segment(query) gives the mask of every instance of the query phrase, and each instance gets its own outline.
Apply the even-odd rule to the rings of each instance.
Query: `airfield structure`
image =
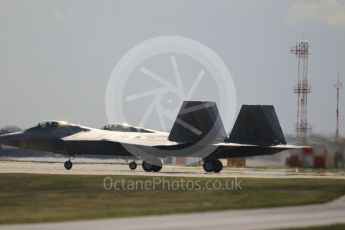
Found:
[[[297,57],[298,65],[298,78],[297,83],[294,88],[294,93],[297,94],[297,120],[295,126],[297,136],[301,138],[306,142],[307,131],[311,130],[311,126],[308,122],[307,117],[307,112],[308,94],[312,92],[308,81],[308,64],[309,48],[309,44],[307,40],[304,41],[301,41],[296,43],[295,47],[292,47],[290,51],[293,54]]]
[[[339,93],[340,89],[342,86],[342,82],[340,82],[339,77],[339,73],[338,75],[338,79],[336,84],[334,85],[336,89],[337,102],[336,105],[336,127],[335,140],[338,141],[339,139]]]

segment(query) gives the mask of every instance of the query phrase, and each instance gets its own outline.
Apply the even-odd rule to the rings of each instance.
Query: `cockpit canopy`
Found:
[[[68,123],[63,121],[43,121],[45,122],[40,122],[37,126],[38,128],[42,128],[57,127],[63,127],[68,126]]]
[[[104,130],[114,131],[123,132],[132,132],[149,133],[155,133],[151,130],[146,129],[139,127],[133,126],[126,124],[110,124],[103,127]]]

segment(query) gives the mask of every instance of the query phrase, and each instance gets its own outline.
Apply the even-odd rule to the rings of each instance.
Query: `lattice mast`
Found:
[[[339,77],[339,73],[338,75],[338,79],[336,84],[335,85],[337,98],[336,111],[336,127],[335,140],[339,140],[339,93],[340,89],[342,86],[342,82],[340,82]]]
[[[295,47],[291,48],[291,53],[296,55],[298,63],[298,80],[296,85],[294,88],[294,93],[297,94],[297,119],[295,126],[297,135],[306,138],[307,132],[311,129],[311,125],[308,122],[307,117],[308,99],[308,95],[311,91],[310,86],[308,82],[308,64],[309,48],[309,44],[307,40],[301,41],[296,43]]]

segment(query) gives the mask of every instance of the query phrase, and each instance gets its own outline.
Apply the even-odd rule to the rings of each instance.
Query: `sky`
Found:
[[[162,36],[181,36],[198,41],[215,52],[224,63],[231,73],[237,94],[235,110],[239,110],[241,104],[271,104],[275,106],[283,131],[293,135],[296,118],[296,96],[293,92],[293,88],[297,81],[297,58],[290,53],[290,49],[298,41],[307,39],[311,47],[309,62],[309,80],[312,92],[309,96],[308,119],[316,133],[331,134],[335,132],[336,91],[334,86],[339,72],[341,81],[345,81],[345,1],[337,0],[308,0],[304,1],[274,0],[240,0],[236,1],[226,0],[100,0],[55,0],[0,0],[0,127],[11,125],[27,128],[43,120],[64,120],[93,127],[100,127],[109,122],[106,113],[105,97],[108,81],[115,66],[127,52],[137,45],[146,40]],[[184,58],[177,55],[176,58],[181,68],[185,65],[184,79],[192,83],[196,73]],[[139,124],[139,118],[144,116],[147,105],[127,111],[129,123]],[[340,133],[345,135],[345,88],[340,91]],[[148,83],[147,79],[133,76],[131,83],[135,89],[145,91]],[[152,61],[150,68],[156,68],[164,72],[163,57]],[[151,120],[145,123],[150,128],[157,128],[157,119],[152,115]],[[199,91],[212,95],[215,91],[210,85],[210,90],[204,89]],[[129,90],[127,86],[121,89],[125,94]],[[164,130],[169,130],[172,123],[168,123]],[[213,94],[221,98],[222,91]],[[192,99],[198,99],[199,92]]]

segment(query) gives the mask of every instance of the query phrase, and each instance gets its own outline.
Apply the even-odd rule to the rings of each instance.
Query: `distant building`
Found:
[[[322,141],[316,142],[308,143],[308,145],[312,146],[312,149],[300,149],[290,150],[290,156],[286,159],[286,164],[291,167],[295,167],[318,168],[344,168],[344,149],[345,143],[335,142],[330,141],[326,143],[322,143]]]

